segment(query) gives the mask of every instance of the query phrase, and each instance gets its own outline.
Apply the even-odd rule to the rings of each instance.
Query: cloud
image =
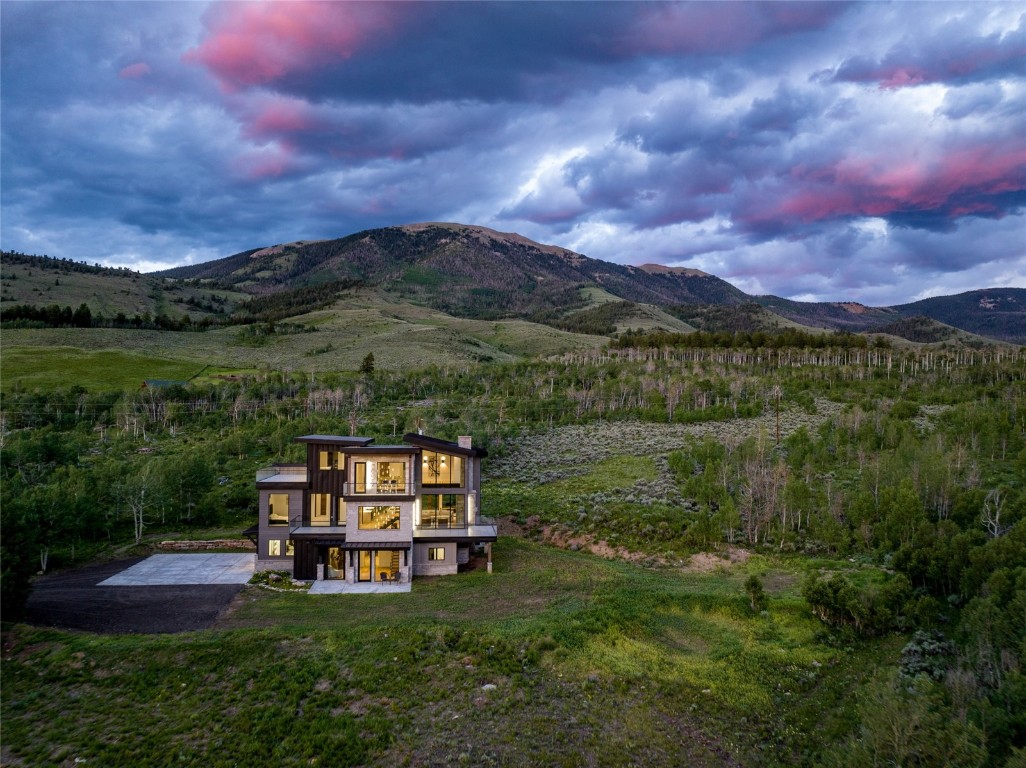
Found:
[[[995,79],[1010,76],[1021,76],[1026,50],[1026,13],[1015,29],[978,35],[966,34],[965,19],[953,18],[930,34],[910,35],[894,46],[880,59],[859,55],[848,58],[836,69],[835,78],[840,81],[863,83],[876,82],[880,88],[900,88],[931,83],[961,84]]]
[[[119,77],[127,79],[135,79],[144,77],[150,74],[152,71],[151,67],[145,62],[136,62],[122,68],[118,73]]]
[[[202,64],[216,76],[224,89],[233,90],[271,83],[288,75],[305,74],[329,63],[347,60],[364,47],[375,44],[382,36],[388,36],[409,12],[410,5],[395,3],[323,2],[295,0],[291,2],[234,2],[219,4],[211,8],[205,19],[208,35],[202,43],[184,54],[185,61]]]
[[[1004,93],[1002,86],[998,83],[988,83],[948,89],[939,113],[952,120],[958,120],[963,118],[985,114],[991,111],[1003,101]]]
[[[428,220],[477,222],[622,263],[662,262],[703,268],[754,292],[895,304],[925,289],[959,288],[1021,276],[1026,134],[1026,79],[1015,65],[1023,30],[1022,11],[1007,3],[342,3],[0,3],[2,127],[0,197],[3,247],[99,261],[170,265],[290,240],[335,237],[372,227]]]

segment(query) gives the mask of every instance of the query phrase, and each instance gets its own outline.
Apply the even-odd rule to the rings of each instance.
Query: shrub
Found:
[[[768,604],[768,600],[761,580],[757,575],[753,574],[746,579],[744,585],[744,589],[749,599],[750,605],[753,612],[760,612],[766,609]]]

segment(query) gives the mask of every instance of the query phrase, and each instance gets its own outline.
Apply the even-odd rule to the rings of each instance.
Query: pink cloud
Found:
[[[1006,205],[1001,195],[1026,190],[1026,147],[1016,140],[991,145],[958,148],[933,159],[908,158],[902,159],[849,157],[824,167],[796,167],[788,176],[749,196],[737,218],[757,228],[862,216],[883,217],[925,212],[949,220],[968,215],[1002,216]]]
[[[136,79],[144,77],[151,73],[151,68],[146,62],[136,62],[122,68],[118,73],[118,77],[124,79]]]
[[[888,73],[880,72],[880,88],[885,89],[894,89],[922,84],[927,81],[927,76],[923,72],[901,67],[893,70]]]
[[[235,157],[232,164],[234,172],[246,178],[256,181],[279,178],[299,169],[298,159],[293,148],[283,143],[276,143],[266,147],[241,154]]]
[[[958,22],[953,22],[938,30],[931,37],[917,38],[914,45],[906,41],[895,47],[881,60],[875,61],[859,56],[848,59],[839,67],[835,76],[838,80],[854,82],[876,82],[881,89],[893,89],[937,82],[954,83],[1020,75],[1026,51],[1026,23],[1020,21],[1018,28],[985,36],[967,37]]]
[[[314,108],[305,100],[286,97],[275,97],[262,101],[244,120],[245,125],[244,134],[247,138],[258,140],[278,139],[284,135],[291,135],[313,131],[321,127],[323,121],[316,116]]]
[[[845,3],[785,3],[699,2],[682,4],[656,5],[639,4],[641,15],[628,36],[627,47],[636,52],[651,52],[673,55],[691,53],[735,53],[764,40],[825,26],[846,10]]]
[[[211,71],[226,90],[232,91],[272,82],[287,75],[309,71],[329,63],[347,59],[376,39],[393,31],[404,19],[406,5],[394,3],[326,2],[298,0],[292,2],[234,2],[221,5],[206,19],[209,36],[198,46],[186,52],[183,57],[187,61],[201,64]]]

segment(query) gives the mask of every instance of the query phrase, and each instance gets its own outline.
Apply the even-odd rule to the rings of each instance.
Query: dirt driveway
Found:
[[[114,576],[141,562],[144,557],[110,562],[47,575],[37,579],[27,604],[27,621],[31,624],[114,634],[133,633],[151,634],[180,632],[208,628],[242,588],[242,584],[131,586],[98,586],[99,582]]]

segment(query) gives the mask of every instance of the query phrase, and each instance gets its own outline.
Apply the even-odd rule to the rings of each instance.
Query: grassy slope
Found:
[[[245,294],[229,291],[184,287],[150,276],[131,273],[119,274],[105,273],[97,274],[18,264],[3,263],[2,272],[2,299],[5,304],[29,304],[39,306],[54,304],[76,308],[85,302],[93,313],[111,317],[122,311],[128,317],[147,312],[155,316],[158,312],[176,317],[187,314],[197,320],[211,314],[182,303],[191,297],[206,302],[213,294],[225,298],[229,309],[238,302],[250,298]]]
[[[694,327],[679,319],[674,317],[658,307],[650,304],[638,304],[632,316],[618,323],[615,331],[619,333],[630,328],[640,330],[662,330],[678,333],[684,333],[694,331]],[[613,302],[620,302],[624,300],[597,286],[588,286],[580,289],[580,295],[587,303],[583,311]]]
[[[63,349],[75,348],[95,355],[79,355],[74,366],[83,386],[120,376],[108,352],[131,353],[128,379],[177,377],[160,374],[166,365],[192,371],[207,364],[228,368],[324,371],[357,369],[368,352],[374,352],[376,365],[383,369],[403,369],[489,360],[508,361],[521,356],[550,355],[573,349],[595,348],[607,342],[605,338],[570,333],[521,320],[485,321],[462,319],[392,299],[376,291],[359,291],[347,295],[330,309],[292,318],[288,322],[317,328],[314,332],[271,336],[251,346],[240,337],[241,327],[223,328],[202,333],[185,333],[107,329],[8,329],[3,331],[3,367],[0,382],[5,389],[17,383],[52,386],[65,383]]]
[[[89,351],[72,347],[7,347],[5,342],[3,354],[3,366],[0,384],[5,390],[15,385],[26,388],[47,390],[63,386],[79,385],[91,390],[110,389],[137,389],[144,379],[188,380],[202,367],[192,362],[167,359],[113,349]]]
[[[246,589],[216,630],[176,636],[104,637],[18,627],[5,634],[3,660],[4,754],[41,767],[84,758],[89,764],[276,765],[622,765],[630,760],[647,765],[791,764],[812,758],[816,745],[850,728],[852,691],[872,668],[897,652],[894,639],[845,650],[821,644],[821,630],[795,593],[795,574],[788,562],[759,559],[712,574],[645,568],[502,537],[496,548],[495,574],[479,570],[453,578],[420,579],[410,595],[320,597]],[[747,572],[761,572],[771,594],[768,615],[751,615],[740,586]]]

